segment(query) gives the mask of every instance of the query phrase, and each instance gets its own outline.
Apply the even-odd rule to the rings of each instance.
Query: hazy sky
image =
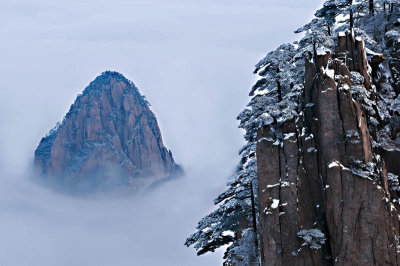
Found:
[[[237,152],[243,143],[242,133],[237,127],[236,117],[248,101],[248,92],[255,78],[252,74],[253,66],[270,50],[285,42],[290,42],[300,38],[292,32],[310,20],[314,12],[321,4],[320,0],[189,0],[105,1],[73,0],[65,1],[35,0],[0,0],[0,234],[0,265],[220,265],[222,251],[197,258],[194,251],[183,246],[186,237],[192,232],[198,220],[213,208],[212,201],[223,189],[226,179],[232,172],[239,158]],[[105,70],[117,70],[135,83],[150,102],[160,124],[165,143],[188,174],[184,179],[175,181],[142,198],[110,199],[75,199],[58,195],[31,184],[27,177],[34,150],[40,140],[66,113],[76,96],[98,75]]]

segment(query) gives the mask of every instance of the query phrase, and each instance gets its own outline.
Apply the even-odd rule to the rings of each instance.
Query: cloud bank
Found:
[[[313,0],[227,1],[195,0],[101,1],[88,0],[84,1],[17,0],[0,3],[1,64],[0,103],[0,265],[220,265],[223,251],[197,258],[193,249],[183,246],[185,238],[193,231],[198,220],[213,208],[212,199],[223,190],[226,179],[233,171],[238,159],[237,152],[242,144],[241,131],[237,129],[236,115],[246,106],[248,91],[254,80],[251,73],[253,66],[269,50],[283,42],[296,40],[292,31],[306,23],[322,1]],[[76,96],[99,74],[106,70],[117,70],[135,83],[150,102],[160,124],[166,146],[171,149],[177,162],[183,166],[187,177],[171,182],[143,197],[113,198],[74,198],[53,193],[30,182],[29,168],[32,162],[34,150],[40,140],[65,114]]]

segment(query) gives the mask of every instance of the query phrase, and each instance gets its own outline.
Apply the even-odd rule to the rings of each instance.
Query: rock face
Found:
[[[258,132],[257,157],[259,210],[260,254],[262,265],[399,265],[398,250],[399,223],[397,192],[391,191],[388,182],[388,171],[392,175],[399,175],[398,168],[400,158],[396,154],[396,145],[391,145],[392,149],[386,149],[383,144],[387,141],[378,136],[385,123],[379,120],[376,97],[382,86],[369,75],[382,71],[383,55],[375,54],[368,59],[364,43],[361,39],[355,39],[353,31],[338,34],[335,54],[319,48],[305,63],[304,101],[303,110],[298,118],[285,121],[282,125],[271,124],[263,126]],[[282,137],[277,143],[277,130],[279,130]]]
[[[164,147],[159,127],[156,119],[144,97],[139,92],[135,85],[119,73],[108,71],[97,77],[77,98],[63,120],[42,139],[35,152],[35,167],[49,182],[60,185],[69,189],[81,191],[90,191],[98,189],[106,189],[119,186],[137,189],[162,178],[180,173],[180,167],[175,163],[171,152]]]
[[[240,128],[244,129],[245,144],[239,152],[241,157],[235,172],[227,183],[227,189],[214,200],[219,207],[199,221],[196,232],[187,239],[186,245],[193,245],[200,255],[226,245],[224,266],[271,265],[400,265],[399,219],[400,197],[400,13],[399,1],[326,0],[310,22],[295,32],[305,34],[299,41],[283,44],[269,53],[255,66],[256,82],[250,91],[251,100],[238,117]]]

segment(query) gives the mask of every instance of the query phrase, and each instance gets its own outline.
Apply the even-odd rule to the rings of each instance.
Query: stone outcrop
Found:
[[[378,115],[378,108],[376,103],[375,86],[379,90],[381,86],[373,76],[381,70],[384,59],[382,55],[376,54],[368,57],[362,39],[355,39],[353,31],[338,34],[337,47],[334,53],[320,49],[305,62],[304,100],[301,115],[295,119],[286,121],[280,126],[266,125],[259,129],[257,136],[257,157],[259,213],[260,254],[262,265],[398,265],[400,261],[398,257],[398,247],[399,223],[397,193],[389,190],[388,173],[398,174],[399,157],[394,152],[380,145],[379,133],[383,126]],[[279,129],[281,138],[277,140],[277,131]]]
[[[132,189],[137,189],[162,178],[171,176],[180,172],[179,166],[175,163],[171,152],[164,147],[157,121],[146,100],[139,92],[135,85],[120,74],[107,71],[98,77],[79,95],[61,123],[56,126],[47,136],[42,139],[35,152],[35,168],[51,183],[56,184],[68,189],[83,191],[91,191],[99,188],[108,189],[117,186],[128,187]]]

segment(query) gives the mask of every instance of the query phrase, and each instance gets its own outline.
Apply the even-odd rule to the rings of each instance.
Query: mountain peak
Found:
[[[54,183],[73,189],[88,191],[99,187],[107,189],[114,186],[125,186],[135,188],[143,187],[150,183],[179,172],[179,166],[175,163],[171,153],[163,144],[160,130],[155,116],[150,109],[148,103],[133,83],[117,72],[106,71],[99,76],[78,96],[63,120],[42,139],[35,152],[35,166],[41,173]]]

